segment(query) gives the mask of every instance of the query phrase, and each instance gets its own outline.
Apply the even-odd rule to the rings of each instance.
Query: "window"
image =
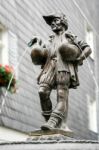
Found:
[[[15,67],[16,67],[18,60],[18,50],[17,46],[18,48],[17,41],[17,37],[13,32],[9,31],[8,34],[8,42],[9,56],[9,64],[15,68],[16,69]],[[18,71],[19,70],[15,70],[16,78],[18,78]]]
[[[17,46],[17,36],[12,32],[8,30],[2,25],[0,23],[0,64],[5,65],[9,65],[14,67],[14,69],[17,64],[17,56],[18,58],[17,49],[18,51]],[[15,70],[16,78],[18,78],[18,72],[19,71]]]
[[[90,96],[88,94],[87,96],[88,110],[89,126],[89,129],[95,132],[97,132],[97,121],[96,108],[96,100],[92,100]]]
[[[93,60],[94,58],[94,52],[95,48],[94,43],[94,34],[92,29],[87,23],[86,25],[86,41],[90,46],[92,50],[92,54],[90,55]]]
[[[0,23],[0,64],[7,65],[5,64],[9,64],[8,53],[8,36],[7,31]]]

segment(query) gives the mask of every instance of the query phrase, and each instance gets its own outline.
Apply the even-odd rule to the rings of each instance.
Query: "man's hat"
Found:
[[[43,16],[44,19],[48,25],[52,25],[51,24],[54,18],[61,18],[61,16],[56,14],[51,14],[47,16]]]
[[[64,24],[67,30],[68,26],[68,23],[66,15],[65,15],[62,13],[56,13],[58,14],[52,13],[54,14],[51,14],[47,16],[43,16],[44,19],[48,25],[52,25],[51,24],[54,18],[60,18],[63,24]]]

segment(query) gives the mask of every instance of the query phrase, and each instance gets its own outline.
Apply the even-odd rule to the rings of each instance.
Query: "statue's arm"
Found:
[[[92,52],[92,51],[90,47],[86,47],[86,49],[85,47],[83,51],[82,49],[82,52],[80,56],[78,58],[83,60],[87,58]]]
[[[82,61],[85,60],[92,52],[92,51],[89,45],[85,42],[80,40],[80,41],[77,42],[77,44],[80,49],[81,53],[79,57],[78,57],[76,61],[78,61],[79,66],[80,65],[84,62]]]

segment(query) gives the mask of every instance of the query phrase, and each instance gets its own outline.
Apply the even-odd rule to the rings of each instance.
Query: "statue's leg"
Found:
[[[50,99],[51,88],[46,84],[44,85],[42,84],[39,89],[39,94],[42,111],[42,114],[47,122],[47,120],[48,120],[51,114],[52,110],[52,103]]]
[[[51,91],[54,86],[55,82],[55,66],[56,62],[53,60],[51,60],[46,67],[43,72],[39,80],[40,89],[39,90],[39,94],[41,105],[42,110],[42,114],[47,122],[47,120],[48,120],[51,114],[52,110],[52,104],[50,99],[50,95]]]
[[[66,114],[67,116],[68,106],[68,95],[69,91],[68,89],[70,82],[70,74],[66,72],[59,72],[57,78],[58,78],[57,81],[57,104],[53,112],[52,113],[50,118],[47,123],[42,126],[41,128],[44,130],[58,128],[60,128],[63,120],[65,117]]]
[[[57,88],[57,104],[55,109],[54,112],[61,114],[63,114],[64,117],[68,116],[67,115],[68,109],[68,98],[69,92],[68,85],[58,85]],[[66,116],[64,116],[65,114]]]

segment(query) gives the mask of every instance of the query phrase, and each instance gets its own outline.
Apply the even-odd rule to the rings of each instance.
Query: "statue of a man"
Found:
[[[46,121],[46,123],[41,126],[41,129],[45,130],[49,130],[57,128],[61,128],[62,123],[64,119],[67,115],[68,109],[68,100],[69,88],[76,88],[79,84],[78,76],[77,71],[78,65],[79,65],[83,64],[83,60],[88,57],[91,53],[91,49],[88,44],[83,41],[79,40],[78,40],[77,36],[74,35],[67,31],[68,27],[67,17],[63,14],[52,14],[47,16],[43,16],[43,17],[46,22],[51,28],[54,33],[54,34],[49,37],[49,39],[48,44],[43,44],[42,40],[40,38],[36,37],[33,38],[30,43],[33,47],[31,54],[31,56],[32,60],[35,65],[41,65],[42,70],[38,78],[38,83],[40,87],[39,90],[39,94],[42,111],[42,115],[43,115]],[[57,90],[57,103],[54,109],[53,111],[52,109],[52,103],[50,99],[50,95],[53,88]]]

